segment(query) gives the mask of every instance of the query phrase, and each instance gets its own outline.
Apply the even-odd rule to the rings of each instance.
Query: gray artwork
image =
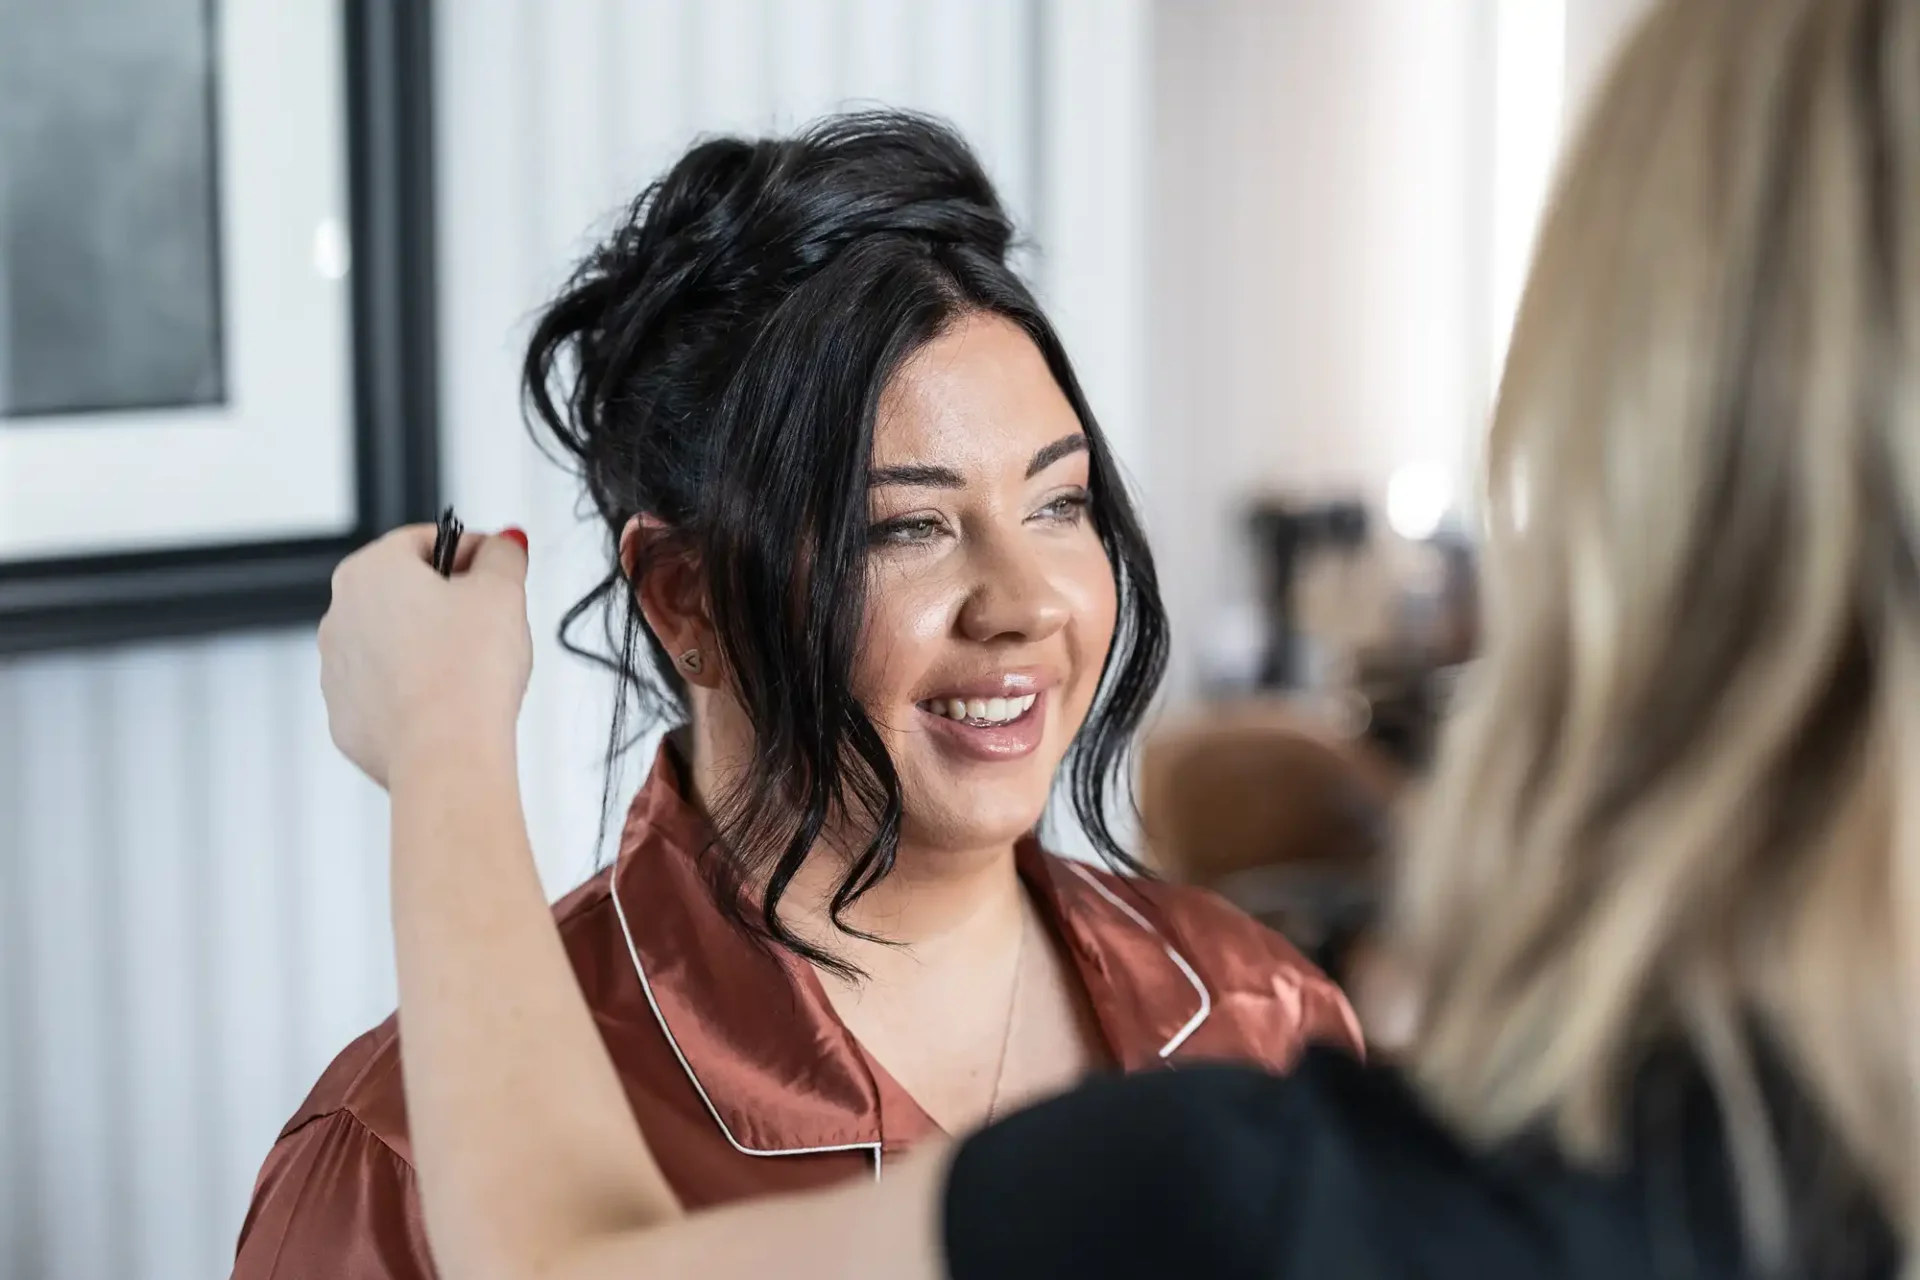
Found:
[[[0,419],[70,413],[208,404],[223,400],[211,0],[0,0]]]

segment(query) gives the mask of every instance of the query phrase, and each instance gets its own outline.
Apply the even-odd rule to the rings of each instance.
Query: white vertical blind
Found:
[[[1151,10],[1146,0],[1056,0],[1039,12],[1045,71],[1038,107],[1047,143],[1037,171],[1039,190],[1030,195],[1045,229],[1071,228],[1071,233],[1044,235],[1038,262],[1039,287],[1090,395],[1091,404],[1136,490],[1146,486],[1146,406],[1149,340],[1147,313]]]
[[[327,738],[310,631],[0,662],[0,1274],[11,1280],[181,1280],[225,1274],[254,1175],[273,1137],[333,1053],[391,1009],[383,798],[335,755]],[[1065,149],[1121,155],[1140,117],[1138,73],[1103,76],[1084,42],[1042,53],[1052,0],[465,0],[436,7],[444,469],[450,495],[474,527],[522,523],[534,543],[531,600],[541,647],[523,726],[524,789],[545,879],[558,892],[594,865],[609,685],[551,641],[561,611],[602,571],[603,535],[576,520],[573,485],[536,451],[520,420],[517,372],[529,321],[594,233],[697,133],[789,127],[837,105],[884,103],[933,109],[956,120],[980,149],[1019,217],[1034,217],[1037,178],[1058,168]],[[1136,231],[1114,240],[1106,224],[1138,228],[1137,175],[1080,162],[1073,172],[1071,217],[1091,221],[1101,247],[1043,285],[1108,422],[1139,422],[1130,320],[1113,309],[1137,307]],[[1035,96],[1057,59],[1099,93]],[[1083,231],[1041,209],[1040,241],[1079,239]],[[1073,0],[1075,29],[1098,34],[1100,4]]]
[[[51,662],[19,690],[17,710],[32,736],[19,745],[17,761],[25,804],[20,815],[24,848],[45,851],[24,864],[21,918],[8,924],[20,931],[28,1001],[21,1024],[29,1045],[22,1078],[32,1192],[28,1214],[57,1215],[64,1229],[39,1240],[41,1260],[49,1275],[107,1275],[118,1269],[114,1240],[125,1194],[112,1154],[116,1113],[123,1109],[111,1073],[115,1017],[124,1001],[112,981],[118,922],[106,896],[116,860],[103,790],[109,781],[93,751],[103,729],[99,674],[80,661]],[[43,803],[64,793],[81,803]]]
[[[204,942],[206,772],[204,757],[182,750],[181,733],[207,706],[191,657],[179,648],[151,647],[112,655],[102,663],[109,707],[117,720],[103,743],[115,784],[109,808],[116,818],[114,849],[116,923],[120,931],[118,987],[127,993],[122,1087],[125,1091],[127,1217],[123,1226],[132,1258],[171,1258],[216,1275],[222,1260],[195,1231],[213,1209],[211,1171],[215,1151],[211,1126],[197,1121],[206,1102],[218,1097],[213,1080],[203,1079],[199,1051],[209,1040],[206,1022],[216,1004]],[[356,902],[343,915],[351,919],[361,908]]]
[[[23,1275],[37,1259],[39,1204],[44,1194],[37,1163],[32,1157],[31,1111],[29,1107],[27,996],[31,979],[24,927],[27,904],[26,863],[22,841],[25,786],[24,763],[20,749],[23,707],[17,681],[0,674],[0,999],[0,1262]]]

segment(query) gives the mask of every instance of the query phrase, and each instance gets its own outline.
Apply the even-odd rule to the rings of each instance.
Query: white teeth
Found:
[[[1027,713],[1037,700],[1037,693],[1015,697],[931,699],[922,705],[931,713],[945,716],[956,721],[991,724],[1011,722]]]

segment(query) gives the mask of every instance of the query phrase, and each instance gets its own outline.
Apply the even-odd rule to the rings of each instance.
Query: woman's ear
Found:
[[[712,689],[720,684],[718,649],[707,608],[705,585],[697,560],[689,553],[674,546],[668,528],[654,516],[636,515],[623,527],[619,547],[620,563],[648,625],[670,655],[680,676],[688,683]]]

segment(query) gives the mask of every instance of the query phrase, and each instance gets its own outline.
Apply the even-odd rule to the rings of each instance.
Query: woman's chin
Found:
[[[989,794],[961,794],[942,797],[935,805],[909,804],[902,829],[902,844],[914,848],[960,852],[1004,848],[1034,830],[1045,812],[1046,796],[1044,790],[1037,799],[1030,794],[1000,797]]]
[[[905,811],[902,832],[903,844],[958,852],[1007,846],[1033,830],[1047,810],[1066,743],[1056,747],[1050,734],[1037,750],[1021,759],[990,764],[955,757],[940,743],[912,739],[896,748]]]

